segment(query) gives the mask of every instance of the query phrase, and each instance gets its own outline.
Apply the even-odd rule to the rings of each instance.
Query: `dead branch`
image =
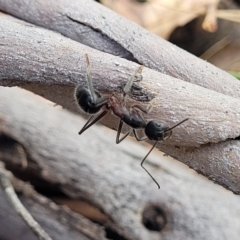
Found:
[[[238,98],[240,97],[240,83],[225,72],[177,47],[133,23],[94,1],[84,0],[79,1],[71,0],[63,0],[59,1],[51,0],[46,1],[44,0],[35,1],[27,0],[20,2],[16,0],[0,0],[0,10],[11,14],[32,23],[58,32],[66,36],[98,50],[106,52],[129,59],[131,59],[150,68],[171,76],[187,81],[224,94]]]
[[[23,176],[30,174],[36,178],[52,186],[56,186],[67,196],[77,199],[84,199],[99,207],[111,220],[110,224],[114,225],[118,232],[126,239],[175,239],[186,239],[190,237],[196,239],[223,239],[227,236],[232,239],[237,239],[239,233],[238,222],[240,211],[239,198],[234,195],[186,170],[166,160],[156,159],[161,164],[161,168],[147,164],[147,168],[156,176],[162,188],[159,192],[152,181],[140,167],[139,162],[134,159],[141,159],[147,149],[129,140],[117,147],[114,142],[115,134],[96,126],[90,129],[87,133],[80,137],[77,133],[86,120],[48,104],[23,90],[2,88],[0,94],[0,116],[1,122],[0,131],[21,144],[26,152],[28,163],[27,168],[21,170],[22,161],[16,162],[5,159],[7,165],[15,165],[15,172],[21,172]],[[147,230],[142,223],[143,217],[151,212],[157,217],[156,221],[150,217],[152,224],[159,225],[157,219],[162,218],[166,225],[161,233]],[[209,229],[209,231],[199,231],[199,229]]]

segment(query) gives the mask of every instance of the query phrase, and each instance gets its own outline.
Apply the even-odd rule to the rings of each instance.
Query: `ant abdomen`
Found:
[[[172,131],[166,131],[171,128],[169,126],[165,121],[159,120],[153,120],[148,122],[145,128],[145,133],[147,137],[151,140],[153,140],[157,141],[166,139],[170,137]]]
[[[92,114],[94,114],[100,111],[100,110],[104,104],[96,106],[96,103],[92,100],[94,99],[98,99],[101,97],[100,93],[94,90],[94,95],[92,98],[90,90],[84,87],[81,87],[80,85],[76,88],[75,93],[75,97],[78,104],[81,108],[83,110],[87,113]]]

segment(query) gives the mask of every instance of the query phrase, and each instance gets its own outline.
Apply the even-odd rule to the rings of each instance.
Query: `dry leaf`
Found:
[[[187,23],[198,16],[205,14],[206,16],[203,25],[204,29],[211,32],[216,31],[217,27],[217,20],[216,16],[217,8],[219,0],[176,0],[150,0],[146,1],[120,0],[102,0],[101,2],[113,10],[135,22],[142,26],[166,39],[169,37],[172,32],[176,27],[185,25]]]

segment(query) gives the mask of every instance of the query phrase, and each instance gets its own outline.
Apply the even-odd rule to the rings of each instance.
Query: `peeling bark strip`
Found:
[[[92,70],[91,75],[93,79],[93,84],[96,89],[112,92],[119,91],[120,87],[126,82],[128,78],[134,74],[139,65],[117,57],[106,54],[90,48],[50,31],[36,27],[3,15],[0,22],[0,40],[2,44],[0,48],[1,53],[0,58],[1,69],[0,74],[0,84],[8,86],[10,81],[14,84],[24,84],[29,88],[28,84],[31,83],[45,85],[47,89],[50,85],[54,85],[51,91],[46,91],[44,97],[49,98],[65,107],[72,105],[73,109],[73,91],[68,93],[67,86],[73,86],[78,84],[85,85],[86,65],[86,61],[84,55],[88,53],[92,66]],[[142,74],[143,80],[138,83],[145,90],[145,96],[149,93],[156,97],[152,100],[153,110],[146,118],[164,120],[171,126],[188,117],[194,119],[186,122],[175,129],[171,138],[163,144],[182,146],[199,146],[203,144],[222,142],[228,139],[234,139],[240,135],[240,101],[222,94],[179,80],[146,68],[144,68]],[[104,121],[107,126],[113,127],[118,120],[112,117],[110,122]],[[57,86],[64,86],[61,97],[56,95]],[[144,93],[140,91],[140,95]],[[35,91],[38,92],[40,88]]]
[[[146,173],[141,169],[139,160],[149,149],[142,146],[137,142],[127,139],[119,147],[114,143],[115,135],[105,129],[94,126],[81,138],[77,133],[85,120],[64,110],[57,108],[20,89],[0,88],[0,117],[2,121],[0,125],[0,132],[16,140],[26,151],[28,164],[25,169],[19,169],[23,161],[13,158],[5,159],[6,165],[10,165],[25,176],[32,174],[36,179],[38,184],[44,182],[60,191],[69,197],[77,199],[82,198],[101,209],[109,217],[110,222],[124,239],[131,240],[157,240],[162,239],[177,240],[194,239],[212,239],[225,240],[226,235],[230,239],[238,239],[239,233],[239,218],[240,212],[239,197],[202,178],[193,172],[185,169],[170,160],[161,159],[158,154],[156,160],[162,166],[147,164],[147,168],[157,179],[161,185],[160,192]],[[150,216],[151,225],[146,228],[142,222],[146,223],[146,216]],[[34,207],[34,212],[30,211],[34,217],[39,215],[39,207]],[[148,229],[159,224],[159,231],[152,231]],[[59,215],[60,220],[68,219]],[[162,223],[165,227],[159,232]],[[43,223],[36,218],[43,227]],[[154,159],[154,152],[151,158]],[[31,201],[27,206],[32,205]]]
[[[31,229],[37,237],[41,240],[50,240],[52,239],[41,227],[34,219],[24,206],[22,204],[18,198],[8,177],[9,173],[7,173],[0,165],[0,184],[1,186],[4,190],[6,195],[10,201],[12,205],[12,206],[15,210],[23,219]]]
[[[94,1],[84,0],[63,0],[59,1],[51,0],[40,0],[36,1],[28,0],[23,1],[13,0],[0,0],[0,10],[11,14],[32,23],[61,33],[66,36],[98,50],[110,53],[114,55],[129,59],[133,59],[139,63],[153,69],[163,73],[204,87],[233,97],[240,98],[240,83],[227,73],[177,47],[155,35],[151,33]]]

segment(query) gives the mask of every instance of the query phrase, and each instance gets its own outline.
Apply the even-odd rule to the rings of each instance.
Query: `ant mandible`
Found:
[[[151,107],[144,108],[146,107],[137,104],[130,106],[129,110],[126,106],[126,101],[127,95],[130,91],[135,77],[142,72],[143,66],[140,66],[135,73],[127,82],[123,90],[123,95],[120,100],[113,95],[105,95],[101,96],[101,94],[93,88],[92,81],[90,74],[91,70],[91,65],[87,54],[85,54],[86,59],[87,63],[87,72],[86,77],[87,83],[87,87],[77,86],[75,90],[75,98],[79,106],[83,110],[87,113],[92,114],[85,124],[79,132],[79,136],[80,135],[94,124],[104,117],[110,110],[116,116],[120,118],[117,131],[116,142],[118,144],[124,140],[132,131],[137,141],[141,141],[147,139],[156,141],[145,157],[141,160],[141,166],[148,174],[160,189],[160,185],[143,165],[146,159],[158,142],[168,139],[172,135],[172,130],[189,119],[188,117],[175,125],[171,127],[165,121],[159,120],[152,120],[148,121],[142,116],[141,112],[146,114],[151,111]],[[130,129],[124,136],[120,138],[123,123],[124,123],[131,127]],[[146,137],[140,138],[137,133],[137,129],[144,129]]]

